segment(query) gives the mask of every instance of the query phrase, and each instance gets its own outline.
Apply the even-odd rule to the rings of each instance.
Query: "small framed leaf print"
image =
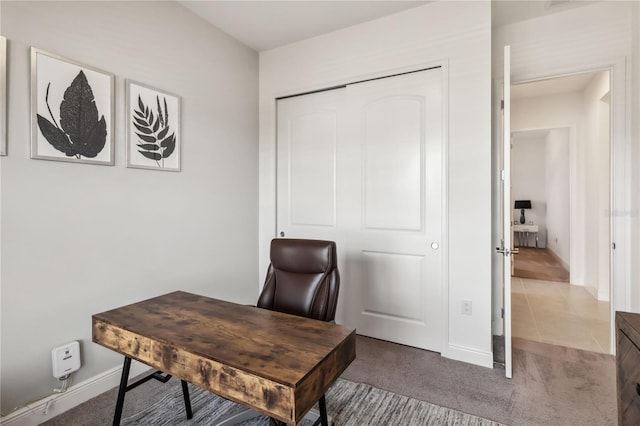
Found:
[[[114,139],[113,134],[114,106],[114,76],[107,72],[31,47],[31,116],[32,124],[31,147],[31,158],[84,163],[110,165],[114,165]]]
[[[135,82],[127,80],[126,85],[126,94],[127,146],[126,151],[127,167],[169,171],[180,171],[180,152],[181,145],[180,128],[181,122],[180,97],[176,95]]]

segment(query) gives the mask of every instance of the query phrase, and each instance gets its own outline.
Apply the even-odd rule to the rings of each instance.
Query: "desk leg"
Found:
[[[131,358],[125,356],[118,395],[117,400],[115,412],[113,420],[113,426],[119,426],[121,418],[127,385],[128,379],[131,363]]]
[[[319,399],[319,404],[320,418],[322,426],[329,426],[327,415],[326,404],[325,395],[324,395]]]
[[[187,419],[192,419],[193,416],[191,407],[189,394],[188,385],[186,381],[182,380],[183,398],[184,396],[185,407],[187,415]]]

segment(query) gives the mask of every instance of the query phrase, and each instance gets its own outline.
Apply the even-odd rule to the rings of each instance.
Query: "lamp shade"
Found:
[[[532,208],[531,201],[529,200],[515,200],[514,210],[515,209],[530,209]]]

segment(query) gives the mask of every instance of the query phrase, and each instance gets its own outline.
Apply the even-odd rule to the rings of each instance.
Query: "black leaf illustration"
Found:
[[[167,105],[166,98],[164,98],[164,105],[165,115],[164,122],[167,123],[168,123],[168,110]]]
[[[103,116],[99,122],[95,124],[88,134],[86,140],[81,145],[79,149],[80,155],[91,158],[96,157],[105,145],[107,133],[105,120]]]
[[[175,132],[167,136],[170,132],[169,119],[166,98],[161,102],[158,95],[156,98],[156,113],[146,105],[140,96],[138,96],[138,105],[133,114],[131,123],[138,132],[134,132],[141,142],[137,144],[138,152],[146,158],[153,160],[157,162],[158,167],[164,167],[164,159],[170,157],[175,150],[176,144],[176,139]]]
[[[169,130],[169,127],[165,127],[157,134],[158,139],[163,139],[165,137]]]
[[[138,117],[133,117],[135,122],[138,124],[142,126],[146,126],[147,124],[146,120],[137,118]]]
[[[147,142],[154,143],[156,142],[156,138],[154,136],[150,136],[137,133],[136,134],[141,140]]]
[[[135,123],[134,124],[134,125],[140,132],[148,134],[152,134],[153,132],[153,130],[145,125],[139,125]]]
[[[37,119],[39,127],[43,135],[52,146],[59,151],[70,157],[76,155],[76,151],[72,144],[69,141],[65,133],[45,118],[39,114],[37,114]]]
[[[57,150],[70,157],[74,156],[79,159],[83,157],[94,158],[101,152],[105,145],[107,136],[106,121],[104,116],[100,117],[96,106],[92,89],[82,69],[65,91],[63,99],[60,105],[60,127],[56,122],[48,102],[49,91],[51,83],[47,86],[45,101],[53,123],[38,114],[38,126],[45,139]]]
[[[156,151],[160,149],[160,147],[154,144],[138,144],[137,146],[142,149],[150,151]]]
[[[176,141],[175,134],[172,134],[172,135],[161,142],[161,147],[165,148],[163,154],[163,158],[166,158],[170,156],[173,152],[175,148],[175,143]]]
[[[153,160],[157,161],[161,159],[162,158],[160,154],[155,152],[143,151],[137,151],[140,153],[144,156]]]
[[[163,115],[161,114],[159,114],[159,124],[160,126],[164,126],[165,121]],[[159,100],[159,96],[156,96],[157,106],[157,110],[160,111],[161,111],[160,101]],[[165,99],[165,112],[166,110],[166,97]]]

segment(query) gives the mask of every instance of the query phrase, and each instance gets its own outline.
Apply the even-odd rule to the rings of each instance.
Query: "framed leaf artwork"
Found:
[[[6,37],[0,36],[0,155],[4,156],[7,155],[7,93],[7,52],[6,48],[7,42]]]
[[[180,135],[181,115],[180,107],[181,100],[179,96],[132,81],[126,80],[126,87],[127,150],[126,148],[127,167],[169,171],[180,171],[180,163],[181,139]]]
[[[31,117],[32,123],[31,146],[31,158],[84,163],[114,165],[114,138],[113,134],[114,106],[114,76],[104,71],[60,57],[56,55],[31,47]]]

